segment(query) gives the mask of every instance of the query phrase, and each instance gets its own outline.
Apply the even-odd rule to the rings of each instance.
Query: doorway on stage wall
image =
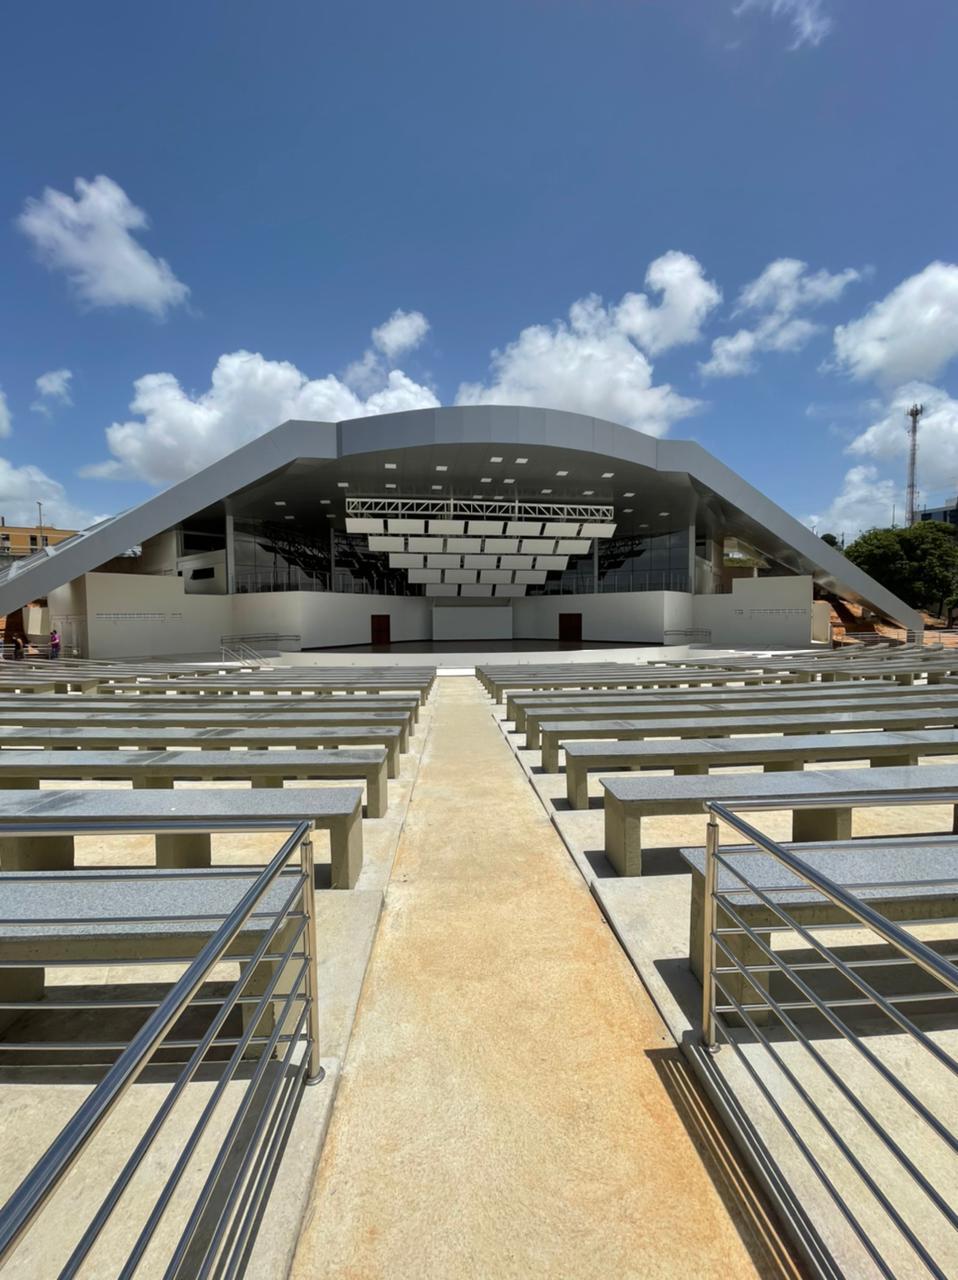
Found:
[[[371,631],[370,640],[371,645],[389,645],[391,641],[390,623],[391,619],[389,614],[375,614],[370,616]]]
[[[582,643],[582,613],[558,613],[558,641],[569,643]]]

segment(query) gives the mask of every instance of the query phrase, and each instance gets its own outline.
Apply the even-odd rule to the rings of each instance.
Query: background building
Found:
[[[231,636],[293,649],[368,644],[508,640],[658,643],[697,639],[725,645],[800,645],[828,637],[828,593],[853,600],[912,630],[921,630],[921,617],[695,443],[656,439],[614,424],[576,414],[530,408],[469,407],[416,411],[339,423],[289,421],[149,501],[11,565],[0,576],[0,614],[48,596],[51,621],[79,651],[94,656],[209,653]]]

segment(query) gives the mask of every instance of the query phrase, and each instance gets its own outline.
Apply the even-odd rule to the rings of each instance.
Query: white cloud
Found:
[[[372,331],[372,343],[391,361],[406,352],[420,345],[429,329],[429,323],[420,311],[405,312],[397,308],[386,322]]]
[[[439,405],[434,393],[396,369],[385,375],[377,389],[362,400],[345,382],[332,375],[313,380],[289,362],[269,360],[261,354],[241,350],[220,356],[213,371],[209,389],[195,396],[186,391],[172,373],[150,373],[136,380],[131,408],[134,418],[108,427],[105,435],[113,459],[84,468],[84,476],[132,475],[157,484],[180,480],[290,418],[332,421]]]
[[[838,536],[844,535],[847,542],[853,540],[862,532],[874,527],[889,527],[896,502],[900,518],[904,511],[901,492],[892,479],[879,477],[878,468],[873,465],[856,465],[846,472],[841,491],[831,504],[819,514],[807,516],[804,522],[820,534],[830,532]]]
[[[886,384],[935,377],[958,353],[958,265],[938,261],[931,263],[921,272],[905,280],[858,319],[836,328],[834,338],[837,363],[858,379],[872,378]]]
[[[7,402],[5,394],[0,387],[0,437],[8,437],[12,432],[12,415]]]
[[[663,302],[654,308],[643,295],[628,294],[616,305],[607,307],[596,294],[579,300],[570,307],[568,320],[527,327],[503,350],[493,352],[489,383],[463,383],[457,395],[458,404],[518,404],[563,409],[606,418],[657,436],[665,434],[672,423],[700,408],[700,402],[680,395],[668,384],[653,384],[653,367],[641,345],[656,351],[698,338],[699,326],[720,296],[715,286],[704,280],[698,263],[685,255],[670,252],[652,264],[646,279],[650,287],[663,293]]]
[[[37,500],[43,503],[44,524],[64,528],[84,528],[97,518],[94,514],[77,507],[69,500],[63,486],[34,465],[16,466],[0,456],[0,512],[9,524],[33,525],[37,523]]]
[[[72,405],[70,386],[73,374],[69,369],[63,368],[42,373],[35,381],[39,397],[30,406],[31,410],[51,416],[51,404],[58,404],[66,407]]]
[[[720,336],[713,341],[710,359],[700,365],[701,374],[710,377],[730,377],[755,371],[757,354],[764,351],[789,352],[801,349],[822,327],[799,314],[837,300],[848,286],[862,278],[862,273],[852,268],[833,273],[823,270],[811,272],[806,263],[796,259],[784,258],[771,262],[756,279],[743,286],[732,316],[754,314],[758,317],[752,327],[743,327],[733,334]]]
[[[131,234],[145,230],[150,225],[145,212],[132,203],[122,188],[109,178],[101,174],[90,181],[75,179],[76,198],[48,187],[39,199],[28,198],[16,225],[30,238],[44,263],[52,270],[64,270],[82,302],[89,307],[136,306],[161,319],[170,308],[186,302],[190,289],[177,279],[166,260],[152,256]]]
[[[654,355],[677,345],[692,343],[699,338],[702,324],[722,299],[721,291],[715,283],[706,279],[700,263],[693,256],[677,251],[670,251],[651,262],[644,281],[651,292],[661,295],[661,301],[654,305],[645,294],[627,293],[616,310],[617,327],[648,353]]]
[[[831,31],[833,23],[825,11],[823,0],[742,0],[733,10],[737,17],[752,10],[761,10],[776,18],[785,18],[791,24],[793,39],[790,49],[797,50],[805,44],[817,48]]]

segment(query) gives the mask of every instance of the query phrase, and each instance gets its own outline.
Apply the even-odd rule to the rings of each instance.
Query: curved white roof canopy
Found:
[[[505,496],[555,502],[614,503],[619,534],[631,531],[646,534],[695,522],[698,532],[737,537],[793,572],[811,574],[820,586],[914,630],[922,630],[922,617],[694,442],[654,438],[608,421],[561,411],[521,407],[477,406],[420,410],[333,423],[288,421],[164,492],[0,573],[0,614],[8,613],[199,513],[262,514],[280,499],[318,523],[323,514],[334,514],[341,525],[345,495],[395,492],[396,496]]]

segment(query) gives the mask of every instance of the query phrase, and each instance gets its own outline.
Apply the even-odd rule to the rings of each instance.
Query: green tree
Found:
[[[910,605],[941,616],[950,602],[958,595],[958,539],[952,526],[936,521],[922,521],[908,528],[869,530],[848,546],[844,552],[851,561]]]
[[[840,549],[839,540],[835,534],[828,532],[820,536],[822,541],[833,548]]]

